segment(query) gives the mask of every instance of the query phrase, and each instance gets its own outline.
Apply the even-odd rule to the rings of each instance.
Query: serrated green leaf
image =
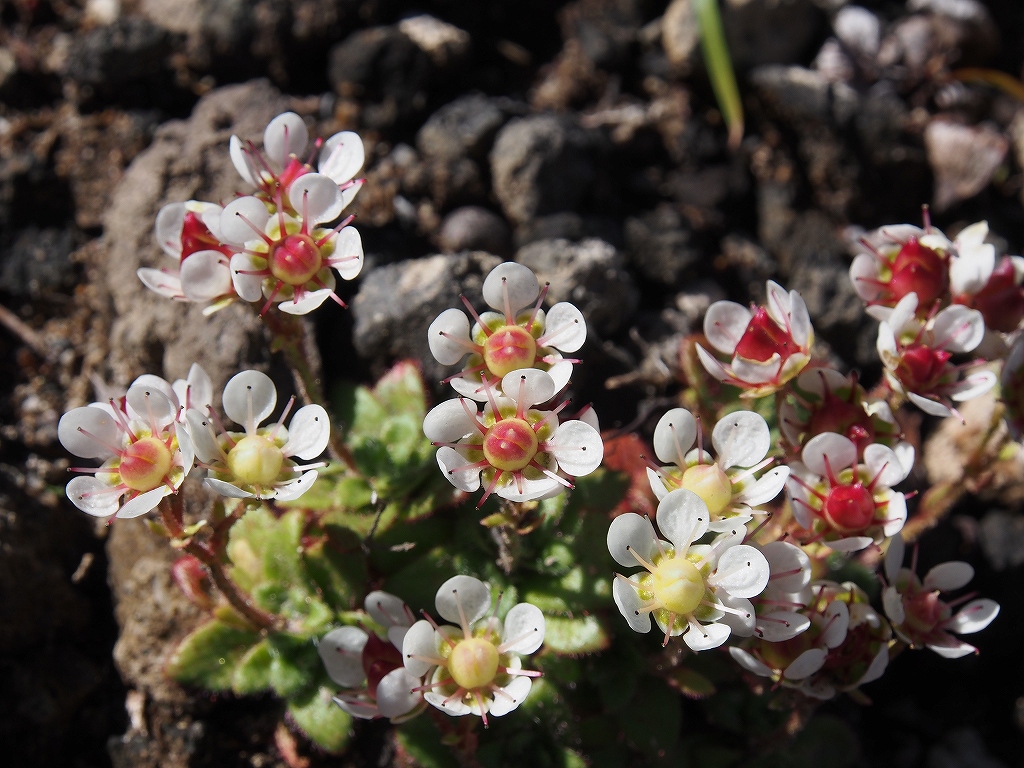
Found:
[[[571,618],[556,616],[546,616],[545,647],[556,653],[565,654],[580,654],[593,653],[607,648],[611,639],[595,615],[581,617]]]
[[[272,657],[268,642],[263,640],[251,648],[240,659],[233,672],[231,688],[235,693],[241,695],[255,693],[270,688],[270,672]]]
[[[167,675],[182,683],[200,685],[208,690],[217,691],[230,689],[235,668],[238,662],[259,639],[257,633],[226,624],[218,620],[212,620],[203,625],[185,638],[174,652],[167,666]]]
[[[321,687],[306,696],[288,701],[287,709],[288,714],[303,732],[322,749],[332,754],[339,754],[344,751],[351,737],[352,718],[332,701],[332,693],[327,687]]]
[[[681,667],[672,671],[666,681],[686,697],[693,699],[704,699],[716,693],[716,686],[704,675],[692,669],[685,667]]]
[[[358,549],[342,551],[342,545],[337,542],[343,536],[339,534],[334,536],[329,535],[307,547],[303,554],[306,570],[319,589],[324,601],[336,611],[348,610],[354,608],[358,599],[364,592],[364,585],[367,577],[365,559]],[[345,529],[338,529],[352,536],[354,542],[355,536]]]
[[[263,571],[266,578],[294,586],[305,585],[305,574],[302,565],[301,537],[305,521],[303,513],[297,510],[292,510],[281,516],[269,530],[265,540],[265,548],[263,554]]]
[[[458,768],[459,764],[449,748],[442,743],[442,735],[429,717],[421,716],[407,722],[396,728],[396,734],[400,745],[422,768]]]

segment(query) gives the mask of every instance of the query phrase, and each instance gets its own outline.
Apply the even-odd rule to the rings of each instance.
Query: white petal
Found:
[[[836,475],[842,470],[853,466],[857,459],[857,447],[848,437],[834,433],[822,433],[810,439],[805,446],[802,455],[803,463],[813,472],[822,477],[828,476],[828,467]],[[826,468],[826,457],[829,464]]]
[[[518,482],[511,482],[499,486],[494,492],[501,498],[514,502],[520,502],[533,501],[556,496],[564,492],[565,486],[550,477],[545,476],[535,479],[524,478],[522,482],[522,491],[520,492]]]
[[[808,310],[804,301],[797,291],[793,290],[790,293],[790,303],[791,307],[788,326],[792,339],[800,349],[807,349],[811,341],[813,334]]]
[[[660,476],[656,471],[649,467],[646,470],[648,479],[653,492],[659,502],[670,492],[665,485]]]
[[[691,623],[690,628],[683,636],[686,645],[695,652],[716,648],[722,645],[730,637],[731,631],[728,625],[717,623],[702,625],[695,625]],[[700,627],[700,632],[696,627]]]
[[[470,342],[470,325],[468,317],[461,311],[453,307],[442,312],[431,324],[428,329],[428,343],[431,353],[437,361],[443,365],[453,365],[457,363],[471,351],[465,344],[458,341]],[[445,334],[459,340],[447,338]]]
[[[126,395],[126,401],[129,407],[129,412],[133,412],[140,420],[149,425],[155,424],[159,427],[163,427],[174,421],[178,414],[178,406],[172,389],[170,395],[175,398],[173,403],[167,392],[171,386],[161,378],[158,383],[151,380],[143,379],[132,384]]]
[[[254,186],[259,186],[258,173],[250,161],[241,141],[237,136],[232,135],[229,144],[229,152],[231,160],[238,173],[244,180]]]
[[[232,484],[219,480],[211,478],[207,478],[203,481],[207,486],[220,495],[230,498],[254,498],[254,494],[243,490]]]
[[[532,680],[526,676],[516,676],[509,684],[502,689],[505,695],[496,694],[488,712],[495,717],[502,716],[514,710],[526,699],[532,687]]]
[[[235,290],[242,300],[251,302],[261,300],[263,293],[262,288],[264,277],[260,275],[248,274],[243,273],[257,271],[258,268],[252,255],[240,253],[232,256],[229,266],[232,282]]]
[[[572,420],[562,423],[548,442],[548,448],[558,463],[559,469],[571,476],[578,477],[588,475],[599,467],[603,459],[603,442],[598,432],[589,425],[581,421]]]
[[[849,606],[843,600],[833,600],[823,613],[824,623],[820,641],[830,648],[835,648],[839,646],[845,641],[850,622]]]
[[[413,690],[422,684],[422,680],[403,666],[393,670],[383,677],[378,684],[376,691],[376,698],[377,706],[381,716],[389,718],[395,718],[410,713],[423,699],[422,694]]]
[[[278,304],[278,308],[283,312],[293,315],[304,315],[316,309],[324,303],[331,295],[333,291],[333,276],[327,288],[311,291],[305,291],[301,299],[283,301]]]
[[[693,541],[699,539],[707,530],[711,518],[706,504],[697,494],[685,489],[678,489],[669,493],[659,504],[656,514],[656,519],[659,530],[673,545],[678,555],[682,556]]]
[[[728,625],[731,629],[732,634],[738,637],[749,637],[754,634],[756,620],[754,607],[750,601],[744,598],[733,597],[724,592],[720,593],[716,592],[716,597],[725,606],[741,612],[739,614],[726,612],[716,621]]]
[[[557,361],[547,371],[554,384],[555,391],[560,392],[568,385],[573,371],[573,363],[562,360]],[[592,407],[588,406],[581,414],[579,418],[593,426],[596,430],[600,431],[599,423],[595,412]],[[561,357],[556,351],[553,356]]]
[[[673,408],[663,415],[656,426],[653,439],[654,450],[657,457],[663,462],[676,465],[681,467],[685,466],[685,456],[696,440],[696,421],[690,412],[681,408]]]
[[[949,390],[951,398],[958,402],[969,400],[988,392],[995,384],[997,380],[996,374],[991,371],[985,370],[971,374]]]
[[[749,672],[762,677],[771,677],[773,673],[771,669],[764,664],[747,651],[735,646],[730,646],[728,650],[734,660]]]
[[[995,267],[995,250],[992,244],[985,244],[961,250],[959,255],[952,258],[950,262],[950,289],[953,294],[976,293],[982,289],[988,281]]]
[[[908,476],[914,467],[915,459],[915,449],[913,445],[905,441],[900,441],[893,449],[906,474]],[[890,423],[895,424],[894,420],[886,419]]]
[[[401,599],[391,593],[376,590],[369,593],[364,600],[364,608],[377,623],[388,628],[399,626],[407,628],[412,622],[409,609]]]
[[[445,619],[459,625],[463,616],[470,626],[490,612],[492,605],[491,593],[487,584],[473,577],[465,575],[456,575],[443,583],[436,593],[435,602],[438,613]]]
[[[887,667],[889,656],[888,644],[883,644],[872,661],[867,670],[856,685],[864,685],[880,678]]]
[[[318,477],[318,470],[308,470],[301,475],[298,479],[279,485],[275,485],[273,496],[265,495],[264,498],[275,498],[282,501],[292,501],[300,497],[312,487]]]
[[[352,280],[360,273],[364,262],[364,253],[360,236],[357,230],[351,226],[346,226],[333,236],[329,242],[334,248],[328,260],[331,267],[345,280]]]
[[[208,417],[197,410],[191,409],[186,412],[186,421],[193,446],[198,457],[204,463],[210,463],[218,459],[226,459],[215,438],[213,426]]]
[[[343,209],[342,197],[337,185],[330,177],[316,173],[309,173],[301,176],[288,187],[286,194],[291,205],[309,225],[330,221],[338,217]]]
[[[337,184],[342,184],[352,179],[362,169],[365,159],[364,143],[357,133],[349,131],[344,131],[334,135],[325,141],[320,153],[318,163],[319,172],[329,177]]]
[[[212,381],[203,368],[197,363],[192,363],[187,377],[183,383],[182,392],[178,393],[177,387],[175,390],[179,398],[179,404],[187,408],[202,408],[207,407],[212,403],[213,395]]]
[[[951,591],[961,588],[970,582],[974,575],[974,568],[966,562],[958,561],[950,561],[937,565],[929,570],[923,581],[923,585],[927,590]]]
[[[740,544],[729,548],[719,556],[717,568],[709,582],[736,597],[750,598],[761,594],[767,586],[770,574],[770,568],[768,562],[762,553],[754,547]]]
[[[785,486],[790,474],[790,467],[782,466],[773,469],[763,475],[752,485],[734,497],[734,501],[751,506],[757,506],[768,502],[777,497]]]
[[[769,564],[772,577],[770,581],[773,589],[784,592],[796,592],[809,584],[811,576],[811,565],[809,557],[800,547],[785,541],[774,541],[760,547],[761,551]],[[776,574],[786,573],[799,570],[786,576],[776,576]]]
[[[225,256],[217,251],[206,250],[196,252],[185,258],[180,267],[180,279],[183,293],[189,301],[205,302],[230,293],[232,288],[231,272]]]
[[[650,555],[656,549],[654,529],[649,519],[634,513],[628,512],[614,518],[609,527],[606,540],[610,554],[618,564],[628,567],[635,567],[640,564],[630,552],[631,550],[650,563]]]
[[[945,629],[961,634],[975,633],[986,628],[999,613],[1000,607],[994,600],[982,598],[971,601],[945,624]]]
[[[220,224],[221,235],[225,243],[240,246],[254,240],[260,240],[269,219],[270,215],[264,203],[256,197],[246,196],[234,200],[226,205],[221,215]]]
[[[877,258],[872,255],[861,253],[855,257],[850,267],[849,274],[852,283],[859,297],[865,301],[873,301],[878,298],[881,293],[881,287],[871,282],[879,279]]]
[[[760,415],[750,411],[736,411],[725,416],[716,424],[712,434],[712,442],[718,455],[718,462],[722,469],[728,469],[735,466],[750,467],[762,460],[766,456],[771,443],[770,433],[767,423]]]
[[[480,468],[476,467],[457,451],[444,445],[437,452],[437,461],[444,475],[452,485],[461,490],[471,493],[479,489],[480,485]]]
[[[724,365],[709,353],[698,343],[697,348],[698,358],[710,376],[720,381],[725,381],[731,378],[731,373],[726,369]]]
[[[905,543],[901,534],[897,534],[890,538],[884,561],[884,570],[886,578],[890,583],[895,582],[903,563],[905,552]]]
[[[437,645],[437,634],[429,622],[425,620],[419,620],[410,627],[404,638],[402,652],[405,668],[416,677],[421,677],[435,665],[414,657],[435,658],[439,656]]]
[[[551,307],[546,316],[543,337],[544,345],[553,347],[565,353],[575,352],[581,348],[586,341],[587,333],[587,326],[582,312],[572,304],[567,302],[560,302]]]
[[[195,460],[195,453],[191,438],[185,426],[180,423],[175,423],[174,427],[179,449],[174,459],[174,465],[183,467],[183,476],[187,476],[194,466]]]
[[[706,313],[703,323],[703,329],[709,343],[716,349],[726,354],[732,355],[752,317],[750,310],[742,305],[729,301],[718,301],[711,304]]]
[[[477,402],[488,402],[489,397],[501,398],[501,393],[497,385],[501,382],[494,384],[486,384],[466,378],[459,377],[453,379],[449,382],[453,389],[461,396]]]
[[[308,142],[308,130],[302,118],[293,112],[286,112],[275,117],[267,126],[264,132],[264,151],[269,159],[273,161],[279,169],[283,169],[288,163],[291,155],[301,155],[304,151]]]
[[[434,691],[426,691],[424,694],[424,700],[433,706],[449,715],[456,716],[464,716],[476,711],[480,708],[474,704],[473,708],[469,707],[460,700],[454,699],[449,699],[446,695],[440,694]]]
[[[452,442],[478,431],[478,421],[471,415],[477,413],[476,404],[472,401],[460,399],[454,399],[440,403],[428,412],[423,422],[423,432],[429,441],[447,443]]]
[[[112,486],[94,476],[76,476],[68,482],[65,492],[68,499],[80,510],[96,517],[109,517],[115,514],[120,506],[120,494],[112,490]]]
[[[781,373],[782,360],[779,354],[775,353],[769,360],[762,362],[735,357],[732,364],[733,375],[738,379],[748,384],[761,384],[773,381]]]
[[[276,407],[277,397],[276,387],[270,377],[260,371],[251,370],[238,373],[227,382],[222,395],[222,403],[225,414],[234,422],[244,426],[247,434],[254,433],[256,427],[268,418]]]
[[[916,292],[910,292],[899,301],[890,314],[887,321],[888,324],[898,336],[903,332],[906,327],[913,322],[918,306],[918,298]]]
[[[915,405],[927,414],[935,416],[944,417],[952,415],[951,409],[938,401],[933,399],[924,397],[912,392],[908,392],[907,395],[909,400]]]
[[[894,625],[902,625],[906,617],[903,605],[902,597],[894,586],[890,585],[883,591],[882,598],[883,607],[888,617]]]
[[[783,677],[790,680],[800,680],[806,678],[820,670],[824,664],[827,654],[823,649],[817,648],[811,648],[799,655],[783,672]]]
[[[757,618],[758,637],[768,642],[784,642],[795,637],[809,628],[810,620],[804,615],[790,611],[776,611]]]
[[[154,231],[156,240],[162,249],[170,256],[180,258],[182,252],[181,239],[185,215],[188,210],[184,201],[163,206],[157,214]]]
[[[184,297],[179,276],[162,270],[149,268],[139,268],[136,273],[142,283],[150,290],[166,298],[179,299]]]
[[[950,643],[946,645],[931,644],[927,644],[927,647],[941,656],[951,659],[960,658],[969,655],[978,651],[976,647],[968,643],[950,638]]]
[[[867,467],[872,479],[877,478],[877,482],[883,487],[891,487],[899,483],[906,478],[907,472],[903,465],[894,451],[888,447],[880,444],[870,444],[864,450],[864,463]]]
[[[882,322],[879,326],[876,341],[876,350],[883,365],[890,369],[895,370],[899,364],[899,351],[894,329],[886,322]]]
[[[979,311],[958,304],[954,304],[940,311],[934,319],[933,331],[936,347],[956,353],[968,352],[976,348],[984,336],[985,330],[985,325],[983,317]]]
[[[327,447],[330,435],[330,424],[328,415],[325,409],[320,405],[312,404],[303,407],[296,412],[289,425],[289,436],[287,441],[281,448],[282,452],[286,457],[297,456],[304,460],[311,460],[321,455]]]
[[[362,652],[368,640],[367,632],[353,626],[343,626],[329,632],[319,641],[318,652],[329,676],[338,685],[349,688],[355,688],[364,682],[365,675],[362,663]]]
[[[111,414],[100,408],[92,406],[82,406],[63,414],[58,424],[58,438],[65,449],[77,456],[85,458],[108,458],[115,455],[111,448],[119,448],[122,441],[121,429]]]
[[[788,328],[791,309],[791,294],[787,293],[785,289],[775,281],[769,280],[766,283],[766,297],[765,308],[770,318],[782,328]]]
[[[518,369],[507,374],[502,378],[501,389],[505,396],[515,400],[518,405],[523,405],[527,408],[537,404],[544,403],[551,399],[555,393],[553,380],[546,372],[535,369]]]
[[[162,486],[141,494],[135,497],[122,506],[117,513],[117,517],[121,519],[130,519],[144,515],[156,508],[157,506],[164,497],[172,493],[169,488]]]
[[[862,550],[874,543],[873,538],[866,536],[852,536],[832,541],[822,542],[837,552],[849,553]]]
[[[531,654],[537,650],[543,642],[546,628],[544,616],[540,609],[530,603],[519,603],[509,610],[504,622],[504,626],[502,651],[526,655]]]
[[[484,300],[492,308],[502,313],[506,311],[505,297],[507,292],[509,308],[513,314],[513,320],[519,311],[535,302],[539,294],[539,286],[536,276],[532,270],[525,266],[514,262],[504,262],[490,272],[484,282],[482,289]]]

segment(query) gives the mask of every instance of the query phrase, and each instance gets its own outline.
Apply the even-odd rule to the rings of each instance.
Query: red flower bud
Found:
[[[208,570],[198,559],[191,555],[184,555],[174,562],[171,569],[172,578],[188,599],[197,606],[208,611],[213,609],[215,602],[212,593],[213,584]]]
[[[233,254],[232,250],[217,239],[196,213],[189,211],[185,213],[181,236],[181,257],[182,261],[195,252],[207,250],[213,250],[218,251],[229,257]]]
[[[920,244],[917,238],[911,237],[901,248],[892,263],[892,276],[886,287],[887,299],[897,302],[912,291],[917,294],[920,308],[928,307],[947,292],[949,285],[947,257],[932,249]]]
[[[1003,257],[992,273],[984,287],[976,294],[957,297],[956,302],[979,310],[984,318],[986,326],[992,330],[1007,333],[1014,331],[1024,317],[1024,287],[1018,284],[1012,260],[1008,257]]]
[[[763,362],[771,359],[776,353],[784,360],[799,349],[786,329],[779,326],[769,315],[765,307],[758,307],[755,311],[736,347],[735,354],[745,359]]]

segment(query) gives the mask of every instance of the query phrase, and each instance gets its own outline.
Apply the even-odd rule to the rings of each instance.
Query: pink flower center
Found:
[[[987,328],[1006,333],[1015,331],[1024,315],[1024,289],[1016,283],[1016,278],[1012,260],[1008,257],[1004,257],[995,269],[984,287],[974,296],[957,297],[957,302],[979,310],[982,314]]]
[[[855,391],[851,390],[850,400],[845,400],[830,391],[826,392],[820,404],[816,406],[808,422],[808,437],[829,432],[844,435],[855,443],[859,452],[874,441],[875,431],[872,420],[860,404],[854,401]]]
[[[190,211],[185,213],[181,237],[181,260],[196,252],[206,250],[216,250],[229,257],[234,253],[231,249],[216,239],[208,228],[196,213]]]
[[[287,235],[282,241],[273,246],[269,258],[269,268],[274,277],[289,285],[296,286],[306,285],[319,271],[323,263],[320,251],[311,237],[303,234]]]
[[[943,350],[938,350],[922,345],[912,345],[903,351],[897,370],[898,378],[908,390],[918,393],[927,392],[939,384],[942,377],[946,372],[946,366],[951,356],[950,352]]]
[[[138,440],[127,448],[121,458],[119,470],[122,481],[132,490],[143,492],[153,490],[161,484],[170,470],[172,463],[172,455],[170,450],[160,439],[153,437],[146,437]]]
[[[873,522],[875,514],[875,502],[869,490],[859,481],[850,485],[839,485],[831,488],[823,506],[823,510],[828,519],[837,530],[846,533],[862,531]]]
[[[512,371],[532,367],[536,356],[537,346],[534,337],[522,327],[515,325],[506,325],[494,331],[485,341],[483,355],[485,363],[492,374],[500,378]]]
[[[892,276],[887,287],[893,301],[898,301],[911,292],[916,292],[920,307],[927,307],[948,290],[949,280],[946,258],[938,252],[922,245],[916,238],[911,238],[901,248],[892,264]]]
[[[513,472],[521,470],[528,466],[537,454],[539,443],[532,426],[521,418],[507,418],[499,421],[489,429],[483,441],[482,449],[485,457],[492,466],[499,470]]]
[[[939,597],[938,592],[916,591],[904,596],[903,603],[905,614],[905,618],[903,627],[907,630],[924,635],[930,634],[940,622],[944,621],[950,617],[952,611]]]
[[[799,350],[797,346],[786,329],[780,327],[768,314],[765,308],[759,307],[749,322],[735,350],[735,354],[745,359],[760,362],[769,361],[776,353],[784,360]]]

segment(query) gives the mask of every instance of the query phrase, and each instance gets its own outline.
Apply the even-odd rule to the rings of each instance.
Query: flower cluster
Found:
[[[334,292],[336,273],[346,281],[357,277],[364,261],[361,240],[348,217],[332,228],[328,223],[338,219],[364,182],[352,179],[365,162],[361,139],[351,131],[337,134],[320,145],[317,171],[312,168],[312,157],[301,159],[308,145],[308,131],[300,116],[290,112],[277,116],[265,129],[263,152],[232,135],[230,156],[241,177],[257,189],[253,195],[238,197],[224,206],[195,201],[166,205],[156,219],[156,238],[161,248],[178,262],[176,270],[142,268],[137,273],[144,284],[158,294],[178,300],[208,304],[205,312],[210,313],[237,299],[252,302],[264,300],[261,315],[276,301],[282,312],[305,315],[330,298],[344,305]]]

